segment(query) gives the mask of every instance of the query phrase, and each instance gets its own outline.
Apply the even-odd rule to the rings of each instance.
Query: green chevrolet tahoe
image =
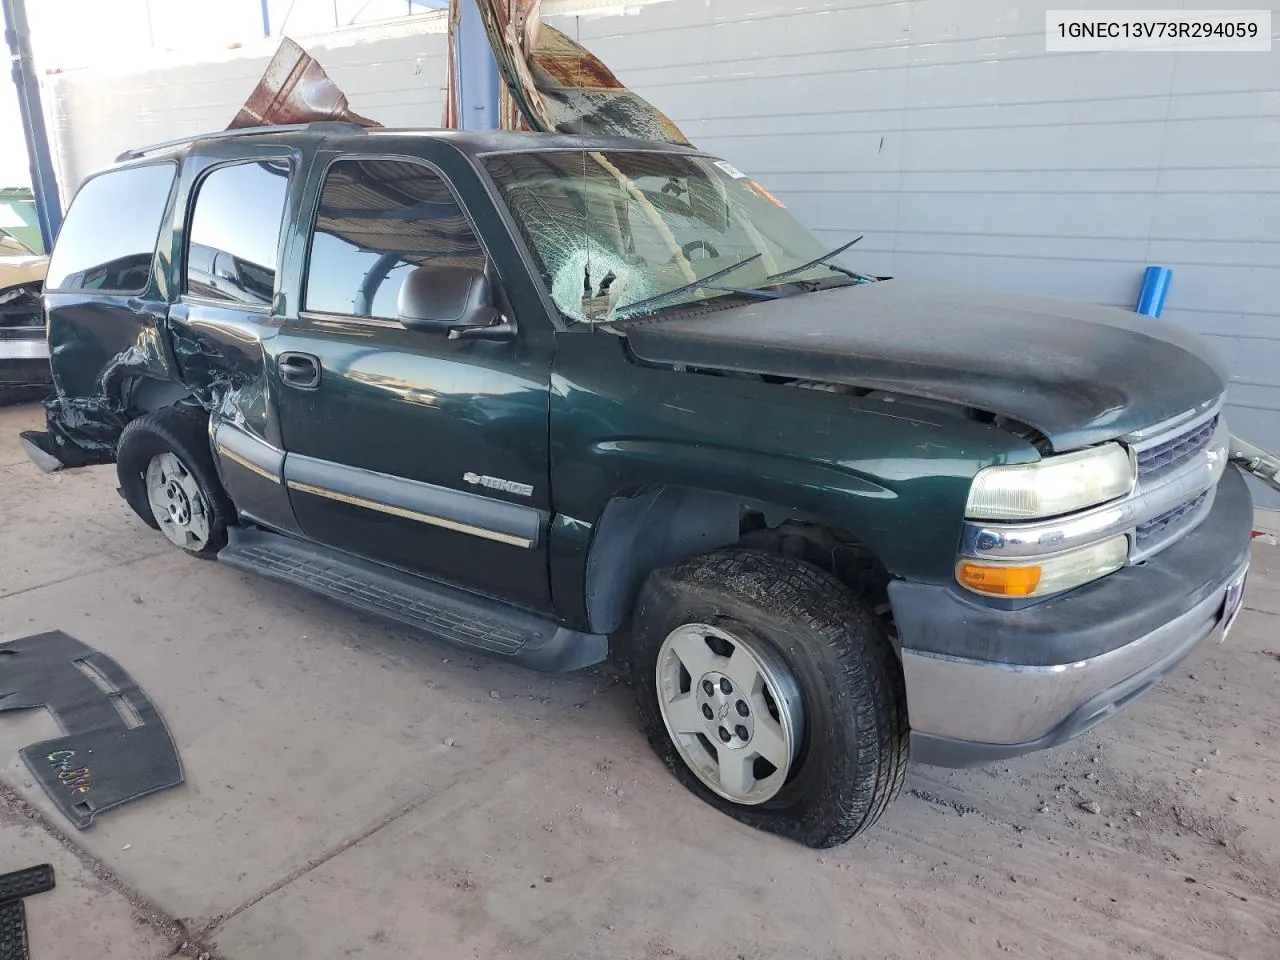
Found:
[[[114,461],[128,505],[181,550],[303,587],[466,648],[549,670],[575,670],[613,655],[631,666],[644,728],[671,773],[700,797],[743,822],[819,847],[841,842],[872,825],[901,789],[908,762],[972,765],[1058,744],[1087,730],[1151,687],[1204,639],[1224,634],[1241,602],[1253,508],[1242,476],[1227,464],[1223,366],[1201,341],[1177,327],[1110,308],[928,287],[856,273],[803,228],[768,190],[727,163],[690,149],[634,141],[561,135],[379,130],[325,123],[221,133],[129,152],[81,186],[53,252],[44,295],[56,396],[46,402],[47,430],[23,435],[28,454],[46,470]]]

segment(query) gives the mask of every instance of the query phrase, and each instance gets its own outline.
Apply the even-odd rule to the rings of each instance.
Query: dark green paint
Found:
[[[319,386],[309,391],[281,385],[278,409],[286,451],[465,492],[471,489],[462,478],[468,472],[530,484],[532,497],[502,497],[549,511],[551,504],[546,431],[551,343],[533,340],[509,344],[447,340],[443,335],[414,333],[398,327],[330,317],[289,320],[273,343],[274,352],[299,351],[319,357],[323,369]],[[291,494],[301,529],[319,541],[482,590],[491,590],[539,607],[548,604],[547,564],[541,548],[523,549],[399,517],[378,515],[334,501],[295,492]]]
[[[598,517],[609,498],[658,485],[685,486],[733,494],[816,518],[857,535],[873,547],[894,574],[944,582],[950,579],[965,500],[973,474],[985,464],[1031,460],[1037,456],[1027,444],[998,429],[899,399],[891,403],[781,385],[640,366],[629,360],[622,339],[596,333],[560,337],[552,381],[552,463],[556,511],[579,517]]]
[[[610,500],[663,486],[703,489],[771,508],[773,515],[819,520],[864,539],[895,575],[919,581],[949,583],[969,481],[983,465],[1036,459],[1028,442],[946,405],[836,394],[747,378],[716,376],[638,362],[617,333],[562,324],[484,174],[462,136],[295,134],[213,141],[169,151],[182,164],[150,290],[138,299],[50,296],[60,393],[69,404],[102,404],[101,374],[134,347],[150,376],[180,379],[211,413],[290,453],[531,506],[544,517],[543,534],[534,548],[518,547],[294,491],[264,491],[277,507],[288,503],[305,534],[330,545],[526,606],[552,611],[571,627],[586,628],[585,574],[598,520]],[[349,156],[423,160],[452,183],[481,238],[519,330],[516,342],[450,341],[438,333],[413,333],[394,324],[299,312],[309,233],[324,171],[333,160]],[[294,167],[279,250],[278,291],[270,311],[180,298],[187,208],[201,176],[220,162],[286,156]],[[319,357],[322,369],[319,387],[309,391],[282,384],[275,361],[285,350]],[[467,485],[466,472],[532,485],[530,497]],[[125,392],[109,385],[106,396],[123,421],[138,413]],[[151,317],[126,315],[140,305],[152,310]],[[798,296],[787,308],[802,312],[806,299]]]
[[[552,518],[548,535],[548,563],[551,595],[555,610],[564,621],[585,629],[589,624],[584,594],[585,572],[595,524],[559,512]]]
[[[447,146],[422,137],[354,138],[353,150],[325,149],[314,154],[304,193],[307,198],[295,223],[282,285],[285,321],[271,348],[273,358],[288,350],[311,354],[322,361],[321,383],[315,390],[299,390],[274,379],[284,449],[363,469],[470,492],[479,492],[462,481],[467,472],[530,484],[533,496],[504,498],[551,512],[546,425],[553,333],[533,283],[471,163]],[[371,156],[424,161],[452,184],[495,266],[522,334],[514,344],[448,340],[443,334],[412,332],[392,323],[299,312],[310,230],[325,171],[338,158]],[[551,606],[545,545],[525,549],[382,514],[293,491],[291,496],[301,529],[322,542],[540,609]]]

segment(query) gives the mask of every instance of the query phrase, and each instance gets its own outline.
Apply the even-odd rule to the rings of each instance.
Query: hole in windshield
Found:
[[[578,322],[610,322],[733,295],[772,300],[783,285],[801,289],[864,279],[833,262],[830,253],[771,193],[726,162],[674,152],[610,151],[548,151],[494,155],[484,160],[535,257],[555,305],[565,317]]]

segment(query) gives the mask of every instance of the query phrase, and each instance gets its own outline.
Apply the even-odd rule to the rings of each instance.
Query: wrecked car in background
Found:
[[[49,259],[37,253],[9,231],[0,229],[0,405],[34,399],[42,399],[51,392],[51,377],[41,298],[41,293]]]

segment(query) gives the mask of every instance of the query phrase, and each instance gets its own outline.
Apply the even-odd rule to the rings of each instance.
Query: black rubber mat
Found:
[[[0,960],[29,960],[29,947],[25,919],[25,909],[21,899],[0,903]]]
[[[54,873],[51,865],[44,864],[0,875],[0,902],[18,899],[52,890],[55,886]]]
[[[97,813],[181,783],[183,775],[176,747],[158,710],[134,680],[113,659],[56,630],[0,644],[0,712],[46,706],[65,732],[64,736],[25,747],[20,752],[31,772],[61,811],[80,829],[89,827]]]

